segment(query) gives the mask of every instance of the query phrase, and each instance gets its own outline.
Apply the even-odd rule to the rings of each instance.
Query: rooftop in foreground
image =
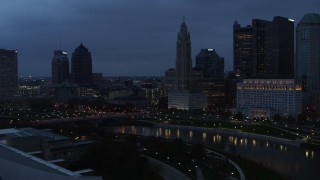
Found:
[[[88,180],[101,180],[102,178],[98,176],[89,176],[81,175],[92,171],[94,170],[89,169],[85,169],[77,171],[72,171],[64,168],[55,164],[57,162],[63,161],[62,159],[56,160],[47,161],[36,156],[34,152],[31,153],[25,152],[16,148],[12,147],[7,144],[6,138],[0,138],[0,169],[4,171],[0,171],[0,178],[7,179],[46,179],[48,180],[53,179],[70,180],[76,178],[79,180],[85,179]],[[52,133],[48,130],[41,130],[30,128],[22,128],[20,129],[0,129],[0,137],[8,136],[12,137],[13,136],[18,138],[21,137],[21,138],[35,136],[40,136],[50,141],[55,140],[61,140],[70,139],[67,137]]]

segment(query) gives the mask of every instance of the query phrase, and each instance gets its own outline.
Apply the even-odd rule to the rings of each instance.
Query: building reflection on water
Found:
[[[208,147],[221,149],[221,150],[242,156],[255,161],[275,170],[282,174],[289,179],[311,179],[318,175],[318,169],[320,165],[320,152],[310,149],[305,149],[272,142],[273,141],[262,141],[258,139],[248,138],[245,137],[229,136],[225,134],[219,134],[210,132],[179,129],[144,127],[137,127],[132,126],[128,127],[121,127],[113,129],[116,133],[140,135],[141,136],[153,136],[168,139],[174,139],[179,138],[188,143],[200,143]]]
[[[307,158],[315,159],[314,158],[314,154],[315,154],[313,150],[310,150],[306,149],[305,156]]]

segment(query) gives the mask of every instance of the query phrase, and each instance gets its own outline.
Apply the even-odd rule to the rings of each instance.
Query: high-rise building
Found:
[[[72,55],[71,64],[71,78],[72,82],[77,84],[80,85],[88,85],[92,84],[92,61],[91,54],[85,46],[81,43],[75,50]]]
[[[8,97],[16,95],[18,88],[17,82],[18,80],[18,74],[17,55],[17,51],[15,50],[8,50],[0,49],[0,97]]]
[[[202,70],[203,74],[203,78],[208,79],[223,79],[224,77],[224,58],[222,58],[218,55],[214,49],[201,49],[200,53],[196,56],[196,68]]]
[[[272,69],[271,68],[271,58],[272,52],[271,48],[272,44],[272,40],[270,35],[272,23],[269,21],[257,19],[252,19],[253,35],[252,47],[253,53],[253,76],[256,78],[266,78],[273,77],[273,73],[270,73],[274,70]]]
[[[180,27],[180,32],[179,30],[177,38],[176,57],[176,86],[178,90],[187,90],[191,89],[191,83],[192,69],[191,48],[190,34],[188,31],[186,23],[185,24],[184,20]]]
[[[242,76],[253,78],[293,78],[294,74],[294,21],[288,18],[276,16],[272,22],[264,20],[256,19],[252,19],[252,26],[241,27],[236,21],[233,26],[234,32],[234,71],[239,71]]]
[[[272,52],[273,67],[274,71],[275,77],[284,79],[293,79],[294,77],[294,20],[292,19],[277,16],[273,19],[272,26]]]
[[[55,50],[54,52],[54,56],[52,60],[52,84],[60,84],[68,80],[69,80],[69,61],[67,56],[67,52],[60,50]]]
[[[203,109],[207,107],[207,101],[206,94],[202,92],[195,92],[196,80],[202,79],[203,75],[202,71],[197,69],[192,69],[191,48],[190,34],[185,23],[184,20],[180,27],[180,31],[178,32],[176,52],[176,69],[170,69],[166,71],[165,76],[165,92],[168,96],[168,108],[173,108],[189,110],[196,109]]]
[[[171,68],[172,69],[168,69],[165,73],[165,84],[164,93],[165,97],[167,97],[169,93],[173,91],[175,87],[176,81],[176,73],[175,69]]]
[[[245,27],[241,27],[240,25],[236,20],[233,26],[233,51],[234,61],[233,59],[234,67],[233,71],[239,71],[241,76],[244,77],[252,77],[253,75],[253,71],[252,73],[253,67],[252,46],[253,35],[252,32],[252,27],[249,25]]]
[[[302,92],[314,92],[320,90],[320,14],[310,13],[304,16],[298,24],[296,30],[296,51],[295,74],[295,78],[298,83],[302,85]]]

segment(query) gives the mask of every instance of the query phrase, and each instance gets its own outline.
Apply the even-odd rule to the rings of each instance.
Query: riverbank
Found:
[[[264,180],[273,179],[285,180],[285,177],[279,173],[267,167],[260,163],[258,163],[247,158],[225,152],[217,149],[213,149],[209,147],[203,146],[206,151],[206,160],[202,160],[211,168],[204,168],[204,166],[198,166],[200,167],[205,179],[212,179],[212,177],[216,177],[218,174],[213,172],[226,166],[221,165],[227,163],[233,166],[233,170],[228,173],[231,175],[230,172],[238,179],[260,179]],[[157,155],[154,154],[154,150],[152,150],[151,156],[156,156],[163,161],[169,162],[167,158],[168,154],[163,154],[162,150],[167,148],[161,148],[161,144],[165,142],[169,142],[171,143],[175,141],[161,138],[158,138],[153,136],[149,137],[137,135],[132,135],[123,134],[124,136],[129,137],[135,137],[140,139],[141,143],[146,145],[147,139],[152,140],[152,142],[158,141],[154,143],[157,147],[158,151]],[[171,155],[169,164],[178,164],[172,162]],[[183,143],[191,147],[193,144],[188,143]],[[176,166],[174,167],[184,172],[184,171]],[[201,165],[201,163],[197,161],[196,164]],[[197,169],[197,165],[192,167]],[[164,156],[161,158],[159,157]]]

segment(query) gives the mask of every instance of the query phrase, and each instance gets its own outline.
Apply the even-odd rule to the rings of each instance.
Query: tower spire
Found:
[[[190,35],[188,31],[187,27],[185,23],[185,18],[183,15],[183,21],[180,27],[180,32],[179,30],[177,39],[176,56],[176,71],[177,75],[176,76],[176,80],[177,90],[190,90],[191,86],[190,80],[191,78],[192,69],[191,50],[191,46]]]
[[[185,16],[183,16],[183,23],[185,23]]]

